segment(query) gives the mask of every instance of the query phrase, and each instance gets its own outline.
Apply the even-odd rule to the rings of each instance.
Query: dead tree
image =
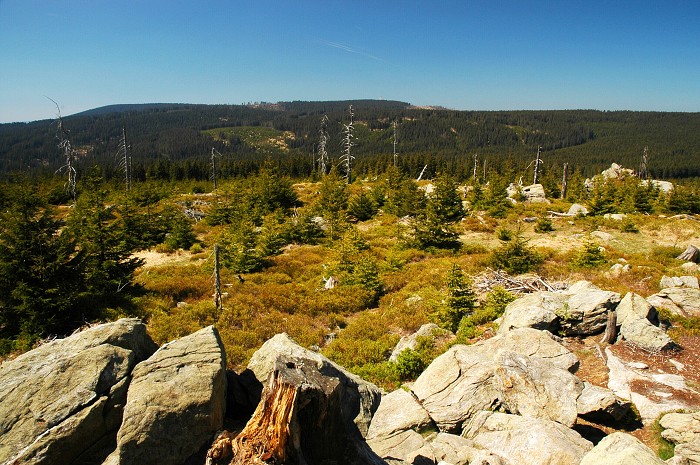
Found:
[[[214,303],[217,310],[221,310],[223,308],[222,301],[221,282],[220,278],[219,255],[219,247],[218,243],[215,243],[214,248],[214,276],[215,284]]]
[[[395,119],[393,122],[393,164],[396,168],[397,164],[397,153],[396,149],[397,145],[397,122]]]
[[[118,151],[117,154],[118,166],[124,171],[125,179],[125,187],[127,192],[130,190],[132,181],[132,167],[131,148],[129,144],[128,146],[125,129],[123,126],[122,131],[122,135],[119,141]]]
[[[354,124],[353,119],[354,115],[352,105],[349,105],[349,111],[350,119],[348,124],[344,124],[344,133],[343,146],[344,150],[340,163],[344,165],[346,174],[346,182],[349,184],[351,180],[352,160],[355,158],[352,155],[352,148],[354,145]]]
[[[648,147],[646,146],[645,145],[644,149],[641,162],[640,165],[639,175],[639,179],[646,180],[649,178],[647,164],[648,158]]]
[[[476,152],[473,157],[474,162],[473,167],[473,180],[476,181],[477,179],[478,158],[478,154]]]
[[[563,168],[562,188],[561,193],[561,199],[565,199],[566,197],[568,185],[568,163],[564,163]]]
[[[535,162],[534,173],[534,177],[533,184],[538,184],[539,182],[539,173],[541,161],[541,151],[542,147],[541,144],[538,148],[537,157]]]
[[[213,182],[213,190],[217,190],[217,179],[216,160],[216,156],[220,157],[222,155],[213,147],[212,146],[211,155],[211,163],[212,171],[211,178]]]
[[[328,173],[329,160],[327,150],[328,135],[327,130],[328,117],[324,114],[321,120],[321,127],[319,132],[318,155],[319,168],[322,174],[324,175]]]
[[[56,105],[57,111],[56,121],[57,127],[56,137],[59,141],[58,146],[63,153],[65,164],[56,171],[58,173],[65,171],[67,174],[68,178],[65,184],[66,190],[71,196],[75,204],[76,199],[76,192],[77,172],[75,168],[75,153],[72,147],[69,137],[69,131],[65,129],[59,105],[52,98],[46,97]]]

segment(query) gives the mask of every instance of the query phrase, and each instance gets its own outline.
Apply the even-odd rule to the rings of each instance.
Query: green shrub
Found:
[[[411,349],[404,349],[398,356],[396,362],[396,371],[399,379],[403,381],[411,379],[416,379],[422,372],[425,368],[424,362],[418,352]]]
[[[497,230],[497,238],[502,241],[507,242],[512,240],[513,238],[513,231],[505,227],[502,227]]]
[[[542,217],[537,220],[534,228],[535,232],[540,233],[544,233],[553,231],[554,229],[551,219]]]
[[[543,263],[544,257],[528,245],[528,241],[518,232],[511,241],[505,243],[491,253],[491,263],[495,268],[503,270],[511,274],[519,274],[526,273],[536,268]]]
[[[605,263],[606,263],[604,252],[598,244],[590,240],[586,240],[583,245],[574,258],[573,263],[576,267],[589,268],[596,267]]]
[[[638,233],[639,229],[632,219],[628,218],[626,218],[621,221],[619,225],[619,229],[621,232]]]

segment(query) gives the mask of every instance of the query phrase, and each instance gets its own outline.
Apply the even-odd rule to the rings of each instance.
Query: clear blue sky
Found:
[[[700,111],[700,0],[683,1],[605,0],[498,1],[397,1],[189,0],[0,0],[0,122],[53,118],[56,109],[45,95],[60,103],[63,115],[109,104],[159,102],[216,103],[293,100],[339,100],[366,98],[401,100],[417,105],[440,105],[456,109],[568,109]]]

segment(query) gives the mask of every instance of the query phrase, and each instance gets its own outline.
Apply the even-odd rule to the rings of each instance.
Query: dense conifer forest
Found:
[[[148,104],[140,105],[115,105],[99,108],[63,118],[81,167],[100,165],[108,179],[119,175],[115,158],[122,131],[126,132],[133,159],[133,175],[136,180],[207,180],[210,176],[210,155],[213,148],[221,154],[219,174],[222,178],[245,176],[258,171],[262,163],[269,158],[284,173],[295,178],[309,177],[314,171],[322,116],[327,115],[327,149],[331,162],[336,164],[342,152],[342,129],[348,118],[348,106],[352,105],[355,113],[354,136],[355,176],[366,177],[383,171],[393,158],[395,136],[398,163],[402,170],[416,176],[427,165],[425,177],[447,170],[460,181],[472,177],[475,154],[482,173],[492,167],[508,166],[521,173],[534,159],[539,146],[542,151],[544,164],[557,174],[564,162],[585,177],[594,175],[614,162],[637,169],[646,146],[650,176],[660,179],[700,178],[700,114],[585,110],[549,111],[468,111],[414,107],[407,103],[393,101],[357,100],[353,101],[256,103],[237,105]],[[0,172],[5,176],[20,172],[30,176],[54,173],[64,162],[56,140],[56,125],[52,119],[27,123],[0,124]]]

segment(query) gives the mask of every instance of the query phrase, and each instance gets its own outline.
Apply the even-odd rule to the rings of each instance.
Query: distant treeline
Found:
[[[614,162],[637,170],[646,146],[648,154],[648,169],[651,176],[660,179],[700,178],[700,113],[606,112],[587,110],[548,111],[461,111],[415,108],[404,102],[358,100],[354,101],[258,103],[245,105],[206,105],[172,104],[118,105],[100,108],[63,118],[80,168],[98,164],[108,178],[120,176],[116,155],[124,127],[133,159],[133,179],[207,180],[211,175],[210,156],[213,147],[221,156],[218,162],[218,177],[243,177],[258,171],[263,162],[271,161],[284,173],[296,178],[311,176],[316,168],[315,162],[322,116],[327,115],[328,151],[334,165],[340,157],[343,124],[349,122],[348,105],[353,105],[355,116],[354,175],[369,176],[383,171],[393,160],[395,133],[398,164],[403,171],[417,176],[427,164],[426,177],[445,170],[460,180],[472,177],[475,157],[479,174],[505,164],[524,174],[541,146],[544,164],[556,172],[565,163],[585,177],[598,173]],[[0,174],[49,175],[64,164],[62,153],[57,146],[55,121],[46,120],[29,123],[0,124]],[[279,132],[286,146],[255,145],[225,128],[261,127]],[[222,130],[221,137],[214,137],[218,129]]]

